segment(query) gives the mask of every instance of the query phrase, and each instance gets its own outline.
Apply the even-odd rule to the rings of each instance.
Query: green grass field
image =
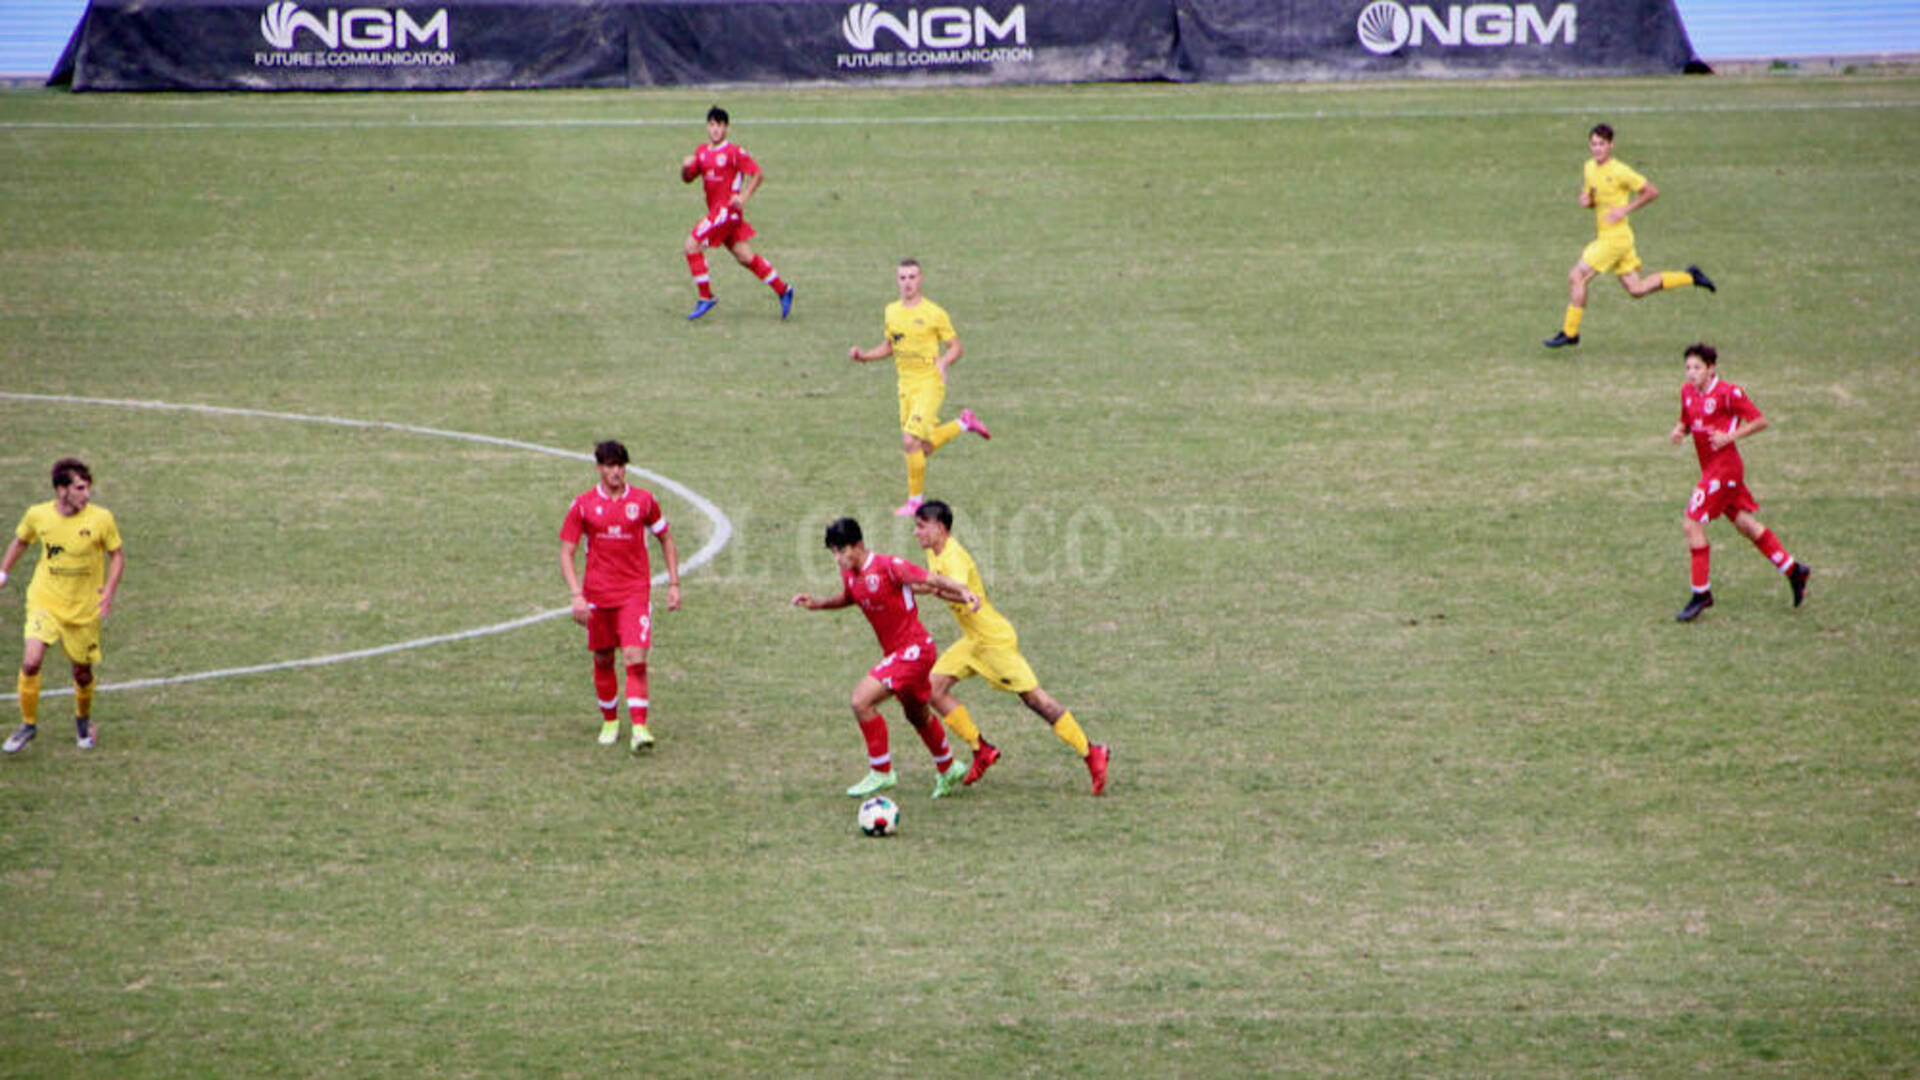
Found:
[[[97,751],[74,748],[66,696],[44,698],[42,738],[0,769],[0,1076],[1908,1076],[1920,1071],[1920,366],[1920,80],[1893,77],[1305,87],[1106,86],[986,90],[323,96],[0,94],[0,515],[45,498],[51,460],[81,453],[128,540],[129,572],[108,631]],[[949,396],[995,426],[936,455],[929,470],[1046,686],[1115,752],[1113,787],[1094,801],[1079,762],[1011,698],[968,683],[962,695],[1007,758],[965,797],[932,804],[926,754],[893,710],[903,834],[864,840],[842,790],[865,766],[845,697],[877,650],[857,613],[797,613],[787,599],[833,586],[823,524],[852,512],[880,550],[918,554],[890,510],[903,491],[891,371],[844,358],[877,340],[897,258],[916,255],[968,346]],[[114,691],[112,685],[323,657],[498,624],[564,607],[554,536],[569,499],[594,479],[585,461],[396,426],[489,436],[582,455],[604,436],[723,510],[735,534],[659,624],[651,687],[661,748],[646,760],[600,748],[582,634],[565,619],[356,661]],[[1678,512],[1698,473],[1690,447],[1669,447],[1685,343],[1709,339],[1775,425],[1743,448],[1764,521],[1816,571],[1806,606],[1726,523],[1713,524],[1715,609],[1679,627],[1688,574]],[[1578,350],[1544,351],[1592,217],[1574,204],[1587,126],[1604,118],[1663,196],[1634,219],[1650,267],[1706,266],[1722,286],[1635,301],[1599,282]],[[794,320],[724,255],[712,264],[722,305],[697,325],[680,244],[700,201],[675,175],[716,96],[770,176],[752,210],[761,249],[800,290]],[[665,499],[685,555],[717,530],[686,498]],[[165,402],[376,422],[370,427],[68,399]],[[0,649],[17,649],[25,562],[0,598]]]

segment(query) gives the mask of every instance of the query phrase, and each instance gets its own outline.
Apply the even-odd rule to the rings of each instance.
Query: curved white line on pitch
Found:
[[[373,429],[481,443],[591,463],[593,456],[516,440],[399,423],[269,411],[256,409],[137,400],[0,392],[0,399],[35,402],[133,408],[279,420],[364,429]],[[349,652],[235,668],[98,685],[100,691],[138,689],[348,662],[502,633],[570,614],[571,608],[560,608],[496,624]],[[714,524],[713,534],[702,548],[681,564],[689,572],[711,561],[732,538],[733,528],[729,519],[714,503],[676,481],[630,464],[628,470],[689,502]],[[70,688],[45,692],[44,697],[54,697],[73,693]],[[664,571],[653,578],[656,584],[666,580]],[[17,699],[18,694],[7,694],[1,700]]]

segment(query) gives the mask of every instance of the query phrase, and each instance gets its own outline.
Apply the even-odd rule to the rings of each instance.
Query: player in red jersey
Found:
[[[824,538],[840,570],[843,588],[839,595],[823,600],[801,592],[791,604],[809,610],[826,610],[858,605],[869,621],[886,656],[858,682],[851,696],[852,710],[867,745],[870,769],[867,776],[847,790],[849,797],[864,798],[892,787],[898,782],[892,768],[886,723],[878,707],[888,696],[898,697],[907,718],[932,754],[937,773],[933,797],[937,799],[957,790],[968,769],[953,756],[942,724],[929,712],[930,678],[938,646],[919,620],[915,593],[931,593],[947,601],[977,608],[980,600],[965,585],[906,560],[867,550],[859,524],[853,518],[841,518],[829,525]]]
[[[717,247],[729,250],[739,263],[774,291],[779,299],[783,321],[792,313],[793,289],[763,257],[756,254],[747,243],[757,233],[744,217],[744,205],[761,185],[764,175],[759,164],[741,147],[728,141],[729,113],[716,105],[708,110],[706,123],[709,140],[682,161],[681,177],[685,184],[702,177],[707,210],[705,217],[695,224],[685,244],[685,255],[699,296],[687,319],[696,320],[710,312],[717,302],[712,291],[704,249]]]
[[[618,742],[618,677],[615,665],[616,647],[626,670],[627,702],[632,724],[631,748],[635,753],[652,748],[655,740],[648,726],[648,656],[652,635],[651,574],[645,535],[651,533],[660,545],[668,574],[667,610],[678,610],[681,603],[678,553],[660,506],[650,491],[626,483],[627,449],[619,441],[607,440],[596,445],[594,455],[600,483],[574,499],[560,529],[560,567],[571,597],[572,618],[587,629],[587,644],[593,656],[593,679],[602,718],[601,746]],[[584,585],[576,570],[575,551],[584,537],[588,541]]]
[[[1692,598],[1676,615],[1677,621],[1690,622],[1714,604],[1709,577],[1710,548],[1705,531],[1706,522],[1723,515],[1788,579],[1795,608],[1802,603],[1811,569],[1788,553],[1754,513],[1758,505],[1745,481],[1743,461],[1734,443],[1766,429],[1768,421],[1742,388],[1718,378],[1716,349],[1705,343],[1688,346],[1684,352],[1685,380],[1682,387],[1680,418],[1668,436],[1676,446],[1691,432],[1701,467],[1701,477],[1684,510],[1684,528],[1691,552]]]

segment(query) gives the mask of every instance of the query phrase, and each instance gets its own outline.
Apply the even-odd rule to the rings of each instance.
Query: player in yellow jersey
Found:
[[[84,461],[66,457],[53,465],[51,477],[57,498],[28,508],[0,560],[0,586],[31,544],[39,541],[43,550],[26,595],[25,644],[18,685],[22,724],[4,741],[4,753],[18,753],[36,736],[42,665],[47,647],[58,642],[70,660],[75,688],[77,741],[81,750],[95,747],[95,730],[90,714],[94,690],[93,666],[101,661],[100,628],[110,612],[124,569],[125,555],[115,519],[105,508],[91,504],[92,477]]]
[[[1551,349],[1578,344],[1590,281],[1601,273],[1616,273],[1629,296],[1635,299],[1663,290],[1693,285],[1714,293],[1717,289],[1711,279],[1698,266],[1690,265],[1683,271],[1667,271],[1643,275],[1628,216],[1657,198],[1660,192],[1650,181],[1613,156],[1614,130],[1604,122],[1590,129],[1589,143],[1591,160],[1585,164],[1579,205],[1595,211],[1597,236],[1585,249],[1569,273],[1570,299],[1561,330],[1543,343]]]
[[[951,693],[956,683],[977,673],[997,689],[1018,695],[1023,703],[1051,726],[1056,736],[1081,757],[1090,773],[1093,795],[1102,795],[1108,779],[1109,747],[1090,743],[1071,712],[1043,690],[1019,648],[1014,626],[988,601],[979,570],[964,546],[952,536],[952,510],[943,500],[924,501],[915,511],[915,538],[926,552],[929,570],[960,583],[978,600],[977,607],[949,603],[963,636],[940,654],[932,670],[930,706],[948,727],[971,746],[974,756],[962,786],[973,784],[1000,757],[1000,751],[983,737],[966,709]]]
[[[945,310],[921,293],[923,272],[918,261],[908,258],[898,264],[896,278],[900,298],[885,309],[886,337],[873,349],[850,348],[850,360],[863,363],[894,357],[898,376],[899,414],[908,474],[908,499],[894,515],[910,516],[924,501],[926,457],[965,431],[989,440],[992,435],[971,409],[963,409],[956,420],[940,423],[938,414],[945,396],[949,370],[963,355],[963,347]]]

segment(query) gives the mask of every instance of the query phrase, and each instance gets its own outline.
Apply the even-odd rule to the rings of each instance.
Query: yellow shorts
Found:
[[[984,645],[964,636],[940,654],[933,668],[933,675],[947,675],[959,681],[977,673],[998,689],[1021,695],[1038,688],[1039,684],[1030,666],[1016,646],[996,646]]]
[[[100,623],[97,619],[79,623],[66,621],[43,609],[28,609],[23,637],[27,640],[38,641],[48,645],[59,644],[72,662],[89,666],[99,664],[102,658],[100,631]]]
[[[900,426],[903,432],[925,441],[932,441],[934,430],[939,424],[939,410],[944,400],[946,389],[944,382],[934,379],[899,385]]]
[[[1636,272],[1643,265],[1635,250],[1634,235],[1630,229],[1620,228],[1602,233],[1583,250],[1581,261],[1596,271],[1602,273],[1625,274]]]

